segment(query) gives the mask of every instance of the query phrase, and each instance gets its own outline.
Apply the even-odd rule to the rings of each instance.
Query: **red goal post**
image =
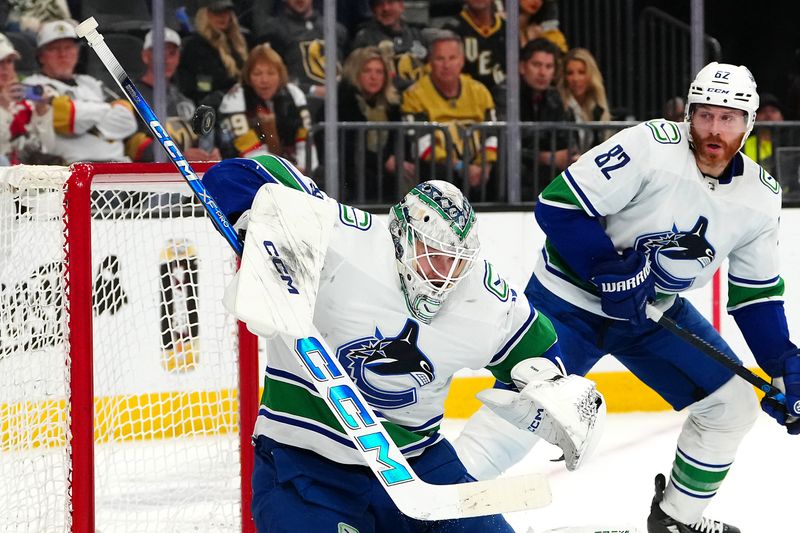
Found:
[[[152,531],[177,530],[254,531],[250,517],[251,435],[258,408],[259,372],[257,339],[223,310],[221,296],[236,267],[236,258],[171,164],[76,164],[69,167],[23,166],[0,168],[0,459],[0,522],[15,531]],[[211,165],[196,164],[193,169],[200,175]]]

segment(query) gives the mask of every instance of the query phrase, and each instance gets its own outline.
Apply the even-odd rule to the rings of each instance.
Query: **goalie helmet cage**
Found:
[[[257,338],[223,311],[221,301],[224,287],[236,269],[236,257],[216,231],[181,176],[170,164],[80,163],[68,167],[20,166],[0,169],[0,524],[13,531],[254,531],[250,513],[250,479],[253,462],[251,435],[258,408],[259,374]],[[210,164],[196,164],[195,171],[200,175]]]

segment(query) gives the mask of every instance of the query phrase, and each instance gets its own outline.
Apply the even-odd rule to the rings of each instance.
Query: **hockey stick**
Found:
[[[743,379],[756,387],[763,392],[771,399],[785,407],[785,395],[776,387],[751,371],[703,339],[691,332],[683,328],[653,305],[647,303],[646,310],[647,317],[698,349],[703,353],[721,364]]]
[[[496,514],[541,507],[551,502],[548,480],[540,474],[497,480],[449,485],[434,485],[426,483],[417,476],[372,410],[315,327],[310,323],[311,335],[291,341],[295,351],[308,370],[317,391],[325,401],[400,511],[413,518],[424,520],[439,520]],[[215,226],[240,257],[245,248],[227,219],[123,69],[98,32],[96,19],[89,17],[76,28],[78,36],[84,38],[116,81],[154,136],[160,143],[210,215]]]
[[[215,227],[225,238],[240,257],[242,253],[242,245],[237,236],[235,231],[224,214],[202,184],[188,162],[162,125],[149,105],[144,99],[105,42],[103,36],[96,31],[97,23],[94,17],[89,17],[76,27],[76,33],[79,37],[84,38],[109,72],[155,138],[161,145],[167,153],[171,161],[177,168],[209,214]]]

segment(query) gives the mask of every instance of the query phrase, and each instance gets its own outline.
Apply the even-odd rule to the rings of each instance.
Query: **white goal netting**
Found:
[[[235,269],[234,257],[184,183],[162,166],[95,165],[77,176],[75,168],[22,166],[0,169],[0,508],[0,528],[4,531],[69,531],[73,525],[74,455],[87,452],[71,447],[70,411],[71,393],[71,377],[82,346],[92,345],[93,369],[95,527],[100,531],[241,531],[238,393],[238,342],[236,324],[221,306],[223,292]],[[78,197],[69,196],[69,189],[90,179],[91,264],[82,266],[76,252],[88,237]]]

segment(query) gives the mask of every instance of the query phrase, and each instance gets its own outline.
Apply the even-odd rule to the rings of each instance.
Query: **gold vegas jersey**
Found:
[[[455,149],[454,159],[461,159],[465,149],[469,150],[473,162],[478,163],[482,161],[480,146],[482,137],[478,131],[473,131],[472,135],[468,135],[465,126],[477,122],[489,122],[496,121],[494,102],[488,89],[482,84],[466,75],[460,75],[460,93],[454,98],[447,98],[440,93],[432,81],[430,75],[425,75],[403,94],[402,112],[411,121],[427,121],[447,124]],[[431,135],[422,135],[417,143],[421,159],[428,159],[432,156],[437,161],[443,161],[447,155],[444,135],[437,130],[432,140]],[[497,157],[497,137],[489,134],[485,140],[486,148],[486,161],[493,162]],[[465,137],[468,142],[465,146]]]

